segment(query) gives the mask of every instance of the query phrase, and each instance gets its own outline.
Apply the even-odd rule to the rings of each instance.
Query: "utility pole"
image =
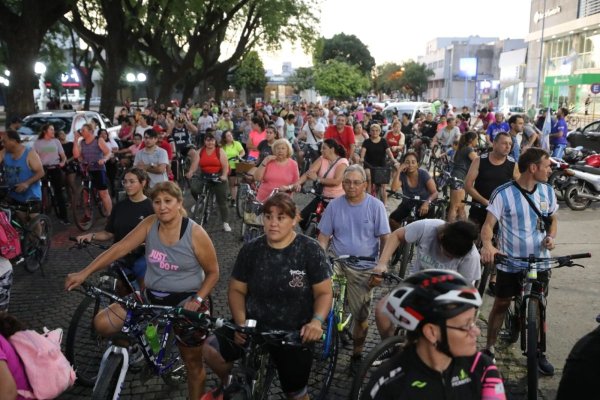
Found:
[[[538,69],[537,84],[537,106],[541,106],[542,93],[540,85],[541,81],[542,69],[542,61],[544,42],[545,18],[546,20],[546,0],[544,0],[543,4],[542,17],[542,25],[540,42],[539,61]],[[548,107],[551,105],[547,104],[546,106]]]

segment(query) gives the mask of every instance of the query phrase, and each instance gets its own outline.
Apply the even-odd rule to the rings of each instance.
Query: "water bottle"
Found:
[[[145,331],[145,335],[152,351],[155,355],[159,352],[161,347],[158,338],[157,327],[153,324],[148,324],[148,325]]]

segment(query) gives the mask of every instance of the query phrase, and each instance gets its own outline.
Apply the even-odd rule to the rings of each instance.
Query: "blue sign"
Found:
[[[593,84],[592,84],[590,89],[593,94],[599,94],[600,92],[600,83],[595,83]]]

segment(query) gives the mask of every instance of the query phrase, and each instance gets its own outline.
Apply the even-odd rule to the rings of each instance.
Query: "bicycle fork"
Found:
[[[96,389],[103,371],[106,366],[106,362],[110,354],[118,354],[122,356],[123,360],[120,371],[118,380],[115,386],[115,390],[112,399],[117,400],[119,399],[121,390],[123,386],[125,379],[129,366],[129,353],[127,348],[115,345],[110,345],[104,353],[101,362],[99,370],[97,379],[93,390],[97,390]]]

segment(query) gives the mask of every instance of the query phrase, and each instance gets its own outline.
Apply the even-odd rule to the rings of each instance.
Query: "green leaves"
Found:
[[[246,89],[252,92],[261,92],[266,85],[267,81],[265,75],[265,71],[263,63],[256,51],[250,51],[241,61],[234,74],[233,81],[234,86],[239,90]]]
[[[339,99],[348,99],[356,96],[368,91],[370,85],[369,80],[360,70],[357,66],[350,65],[336,60],[332,60],[323,65],[319,65],[315,70],[315,88],[323,95]]]
[[[348,35],[341,33],[336,35],[329,39],[322,39],[315,45],[314,56],[315,64],[326,63],[327,61],[334,60],[357,66],[360,71],[366,75],[370,74],[375,65],[375,61],[367,47],[363,42],[354,35]]]

